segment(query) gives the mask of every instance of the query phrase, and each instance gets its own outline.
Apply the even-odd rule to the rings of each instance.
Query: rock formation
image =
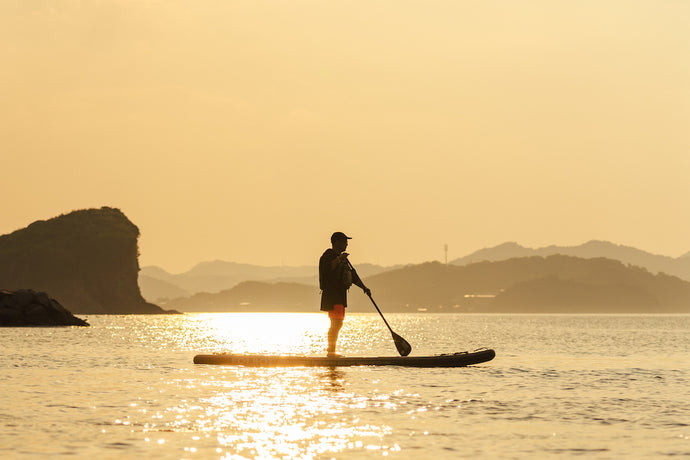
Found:
[[[2,290],[0,294],[0,326],[90,326],[87,322],[73,315],[55,300],[50,298],[46,293],[30,290],[6,291]]]
[[[80,210],[45,221],[37,221],[25,228],[0,237],[0,289],[12,290],[29,289],[48,292],[70,311],[80,314],[166,313],[161,308],[144,300],[138,287],[138,243],[139,229],[118,209],[104,207],[99,209]]]

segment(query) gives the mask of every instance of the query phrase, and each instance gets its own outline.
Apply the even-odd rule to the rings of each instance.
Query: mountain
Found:
[[[652,272],[657,273],[661,272],[677,276],[690,282],[690,253],[677,258],[654,254],[632,247],[620,245],[604,241],[592,240],[581,245],[575,246],[551,246],[534,249],[524,247],[514,242],[505,243],[495,247],[482,249],[464,257],[451,261],[452,265],[465,265],[471,263],[485,261],[499,261],[517,257],[560,255],[566,255],[583,258],[595,258],[602,257],[620,261],[627,264],[643,267]]]
[[[645,269],[624,264],[619,261],[602,258],[580,258],[558,255],[545,257],[533,256],[494,262],[480,262],[463,266],[446,265],[436,262],[408,266],[365,278],[366,285],[371,288],[375,299],[384,311],[413,312],[417,311],[448,312],[585,313],[690,313],[690,282],[665,274],[653,274]],[[289,283],[250,282],[216,294],[198,294],[189,298],[174,300],[165,305],[187,311],[319,311],[319,292],[312,286]],[[348,299],[349,311],[372,311],[371,301],[356,287],[352,287]]]
[[[25,228],[0,237],[0,289],[11,290],[29,289],[46,292],[74,314],[94,314],[165,313],[161,308],[144,300],[138,287],[138,245],[139,229],[118,209],[103,207],[99,209],[79,210],[44,221],[37,221]]]
[[[257,281],[244,281],[230,289],[221,291],[217,293],[198,293],[190,297],[177,299],[167,302],[165,306],[188,312],[241,311],[312,311],[314,304],[314,299],[319,300],[318,287],[296,283],[287,283],[283,282],[273,283]]]
[[[491,248],[484,248],[476,251],[464,257],[456,259],[449,263],[453,265],[465,265],[470,263],[486,261],[497,261],[521,257],[527,257],[535,254],[535,250],[530,248],[523,247],[515,242],[507,242]]]
[[[181,296],[175,294],[175,290],[193,294],[205,292],[214,293],[226,290],[244,281],[250,280],[261,281],[271,281],[300,282],[304,284],[318,284],[317,271],[315,267],[269,267],[216,260],[199,263],[191,269],[183,273],[177,274],[172,274],[156,266],[148,266],[141,269],[140,276],[140,283],[142,287],[142,295],[149,300],[154,300],[161,297],[174,298]],[[167,283],[167,289],[155,290],[151,280],[159,280]],[[163,284],[159,284],[156,288],[162,288]]]
[[[202,262],[186,272],[178,274],[172,274],[159,267],[149,266],[142,268],[140,275],[140,284],[143,296],[150,301],[166,298],[171,299],[187,295],[205,292],[210,293],[215,293],[229,289],[236,285],[245,281],[264,281],[270,283],[297,283],[314,286],[318,286],[318,266],[262,266],[217,260]],[[387,270],[400,267],[384,267],[365,263],[357,266],[358,271],[364,278]],[[153,280],[159,280],[168,284],[154,284]],[[176,294],[176,292],[186,292],[190,294]]]
[[[599,284],[590,283],[567,279],[562,279],[556,276],[548,276],[542,278],[519,283],[499,294],[489,309],[503,312],[507,311],[520,312],[527,311],[533,313],[570,313],[574,311],[581,313],[640,313],[659,312],[658,299],[648,291],[640,286],[613,283]]]
[[[143,297],[146,299],[159,303],[170,299],[184,297],[188,297],[191,293],[171,283],[158,278],[153,277],[140,274],[138,278],[139,287]]]
[[[430,263],[378,275],[370,280],[370,287],[396,307],[422,307],[441,310],[451,308],[462,311],[509,312],[566,312],[579,313],[590,312],[609,313],[620,312],[677,313],[690,312],[690,282],[665,274],[653,274],[643,268],[627,265],[619,261],[603,258],[581,258],[559,255],[516,258],[494,262],[482,262],[461,266],[446,266],[439,263]]]

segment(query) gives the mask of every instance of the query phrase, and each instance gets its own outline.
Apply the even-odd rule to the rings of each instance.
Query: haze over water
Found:
[[[172,316],[90,316],[91,328],[7,328],[0,337],[0,386],[0,456],[23,459],[52,458],[405,458],[664,458],[690,455],[690,363],[686,357],[690,339],[689,316],[388,314],[392,327],[413,345],[413,355],[461,351],[486,346],[496,349],[496,359],[481,365],[454,369],[370,368],[362,367],[338,369],[301,368],[279,369],[192,365],[194,353],[215,351],[322,354],[328,320],[321,314],[233,314]],[[349,355],[395,355],[389,333],[375,314],[352,314],[342,332],[341,351]]]

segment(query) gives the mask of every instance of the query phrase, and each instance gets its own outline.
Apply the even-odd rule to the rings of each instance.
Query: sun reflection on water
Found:
[[[511,343],[513,348],[499,351],[501,358],[484,365],[450,369],[425,369],[384,367],[322,368],[254,368],[192,365],[193,354],[229,351],[237,353],[323,353],[328,320],[320,314],[169,315],[92,316],[90,329],[9,328],[0,335],[2,349],[0,406],[0,451],[30,459],[63,456],[106,459],[137,458],[159,459],[326,458],[370,459],[379,457],[452,459],[457,458],[502,458],[521,451],[523,458],[600,455],[602,444],[619,458],[660,456],[660,452],[687,452],[688,435],[682,410],[688,383],[687,348],[690,341],[687,317],[431,315],[390,315],[391,326],[413,344],[415,355],[459,351],[471,346]],[[348,315],[339,350],[348,355],[394,355],[391,336],[378,315]],[[647,344],[642,351],[634,346],[642,342]],[[536,329],[543,340],[534,341]]]
[[[243,313],[228,315],[198,315],[195,326],[202,329],[207,338],[206,343],[209,351],[218,352],[247,353],[290,354],[309,354],[325,352],[326,334],[328,327],[328,319],[325,315],[298,313],[276,315],[263,313]]]
[[[139,413],[149,419],[143,428],[153,442],[191,433],[214,452],[198,449],[199,441],[184,445],[185,454],[209,455],[221,459],[329,458],[340,452],[357,450],[385,455],[398,449],[397,445],[389,446],[383,440],[392,433],[391,427],[374,422],[361,414],[365,410],[385,404],[392,410],[396,409],[385,395],[364,396],[349,390],[348,376],[355,372],[331,368],[251,368],[228,366],[194,366],[188,378],[169,380],[170,388],[189,388],[197,393],[197,398],[147,413],[144,406]],[[227,315],[211,314],[189,315],[177,345],[184,348],[187,343],[198,353],[216,352],[319,355],[324,353],[329,322],[326,315],[297,313],[293,314],[244,313]],[[366,323],[352,318],[350,329],[344,328],[343,343],[350,343],[367,330]]]
[[[189,402],[165,409],[163,413],[151,416],[160,426],[148,425],[150,431],[195,432],[215,439],[227,458],[315,458],[352,449],[370,449],[396,450],[382,444],[383,438],[391,433],[391,427],[367,423],[353,414],[370,406],[371,400],[348,392],[344,385],[345,372],[334,369],[266,369],[232,368],[198,383],[205,386],[205,396],[194,402]]]

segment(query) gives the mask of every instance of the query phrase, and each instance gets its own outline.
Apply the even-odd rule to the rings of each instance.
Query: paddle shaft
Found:
[[[377,311],[386,325],[392,334],[393,333],[394,333],[392,329],[385,318],[381,311],[374,300],[370,293],[369,292],[368,296],[375,307]]]
[[[373,298],[370,292],[367,294],[379,314],[391,333],[395,334],[391,327],[390,326],[379,308]],[[356,271],[349,260],[347,258],[346,260],[351,270],[355,273],[356,273]],[[358,274],[357,276],[360,280],[361,282],[361,276],[360,278]]]
[[[412,349],[411,345],[404,339],[400,336],[395,333],[390,326],[376,303],[371,295],[370,290],[365,287],[365,291],[375,307],[381,317],[391,333],[396,348],[401,356],[405,356],[409,355]],[[350,268],[360,281],[363,284],[360,277],[356,273],[354,268],[347,258],[345,258]]]

